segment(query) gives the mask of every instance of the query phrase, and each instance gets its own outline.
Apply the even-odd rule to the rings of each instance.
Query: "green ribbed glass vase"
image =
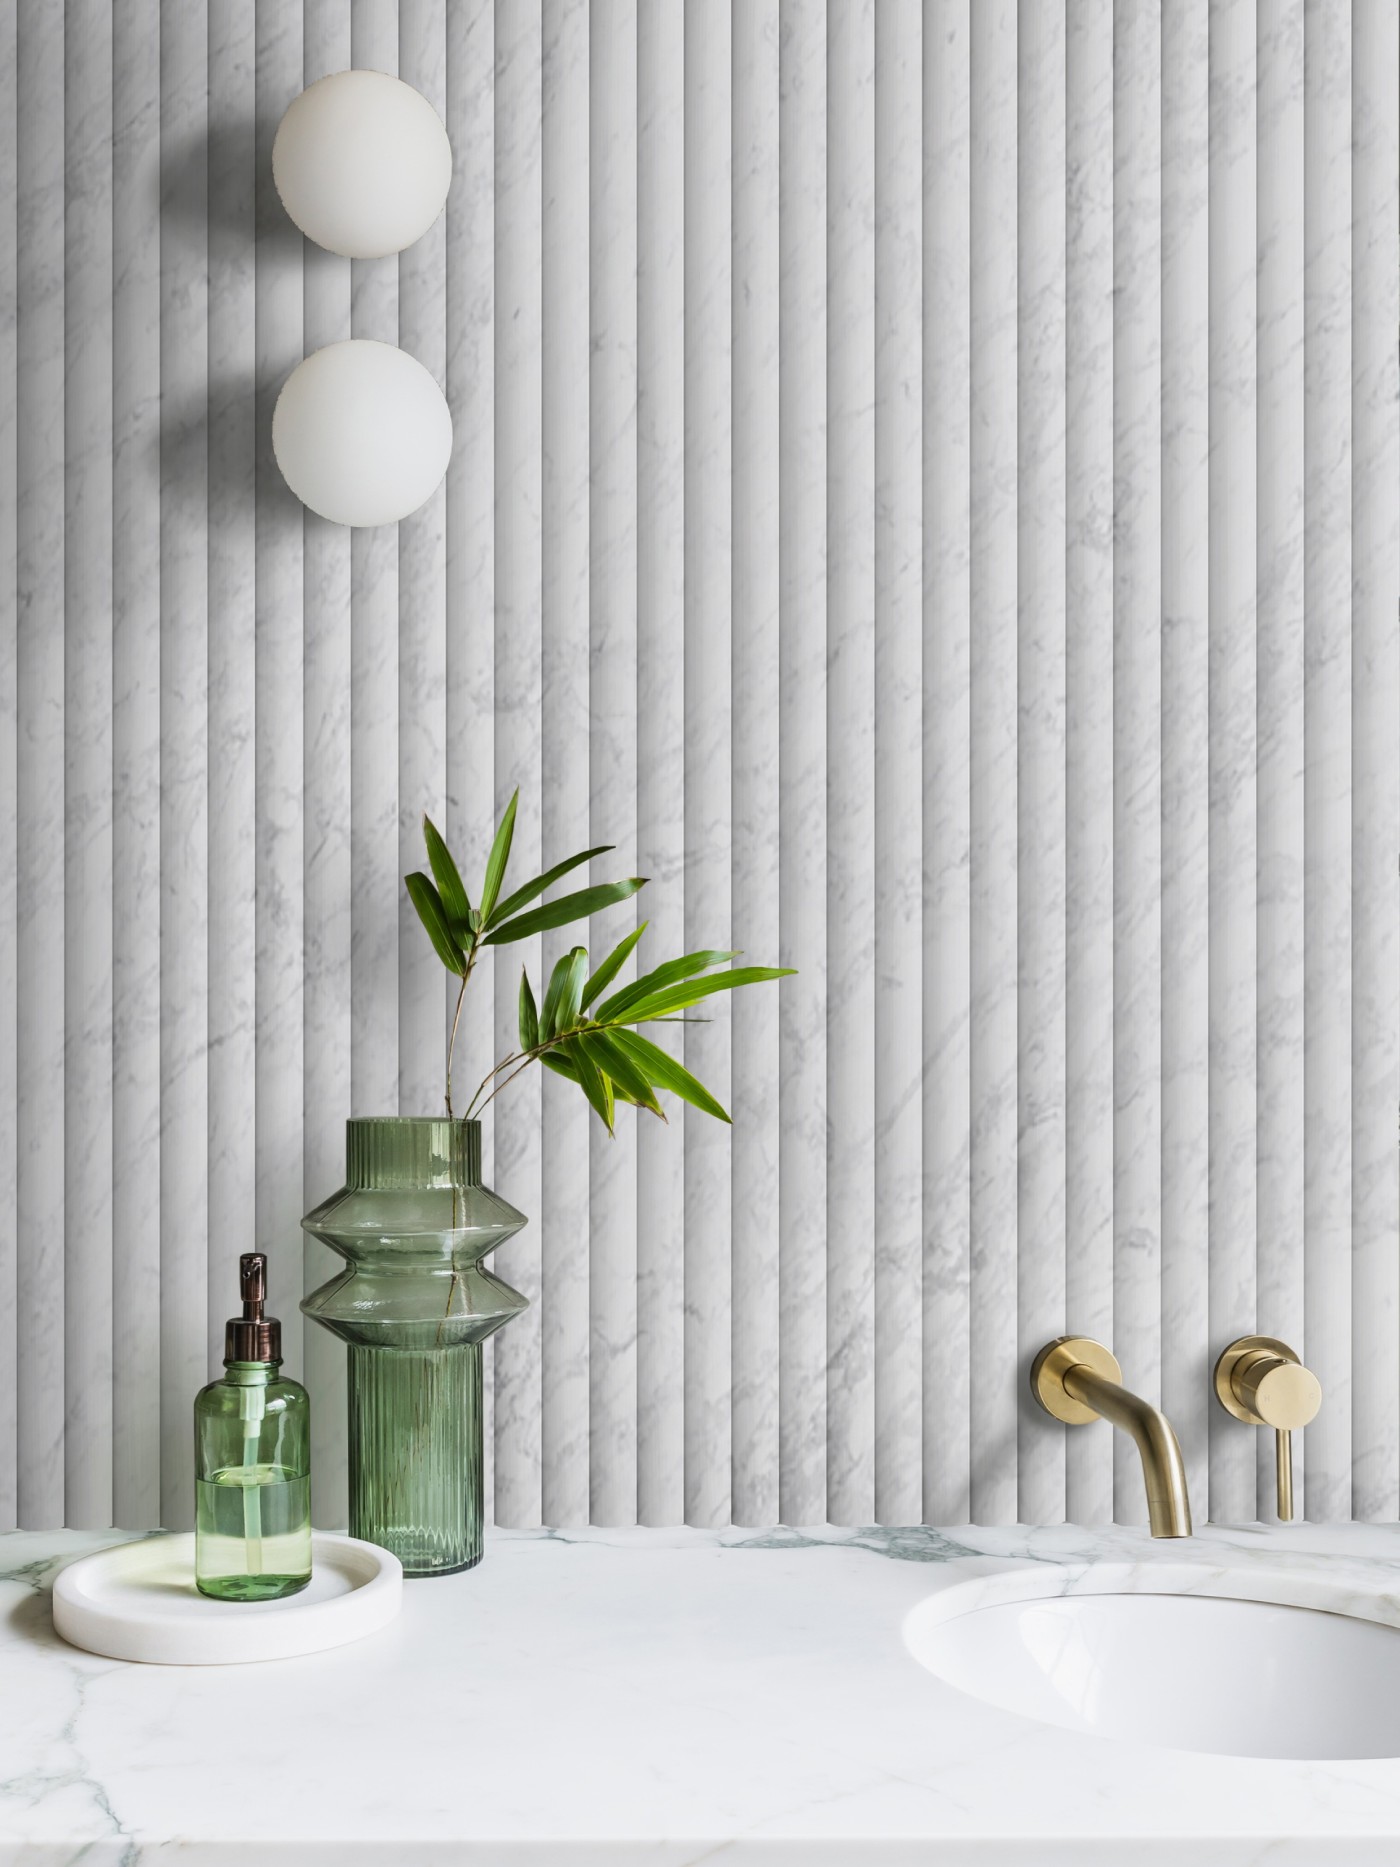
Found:
[[[482,1553],[482,1341],[526,1307],[526,1299],[484,1268],[485,1257],[526,1223],[523,1216],[480,1183],[480,1124],[428,1118],[366,1118],[348,1122],[346,1185],[305,1217],[303,1228],[344,1257],[348,1267],[302,1302],[302,1310],[348,1342],[349,1532],[395,1552],[409,1576],[442,1575],[472,1567]]]

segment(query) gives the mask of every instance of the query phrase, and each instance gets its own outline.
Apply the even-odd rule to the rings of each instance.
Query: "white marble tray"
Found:
[[[314,1532],[313,1575],[307,1587],[296,1595],[265,1602],[231,1603],[206,1599],[194,1586],[194,1534],[159,1535],[107,1548],[70,1564],[58,1574],[53,1587],[54,1629],[71,1645],[111,1658],[167,1665],[222,1665],[298,1656],[342,1645],[377,1631],[398,1615],[403,1574],[398,1558],[378,1546],[345,1536]]]

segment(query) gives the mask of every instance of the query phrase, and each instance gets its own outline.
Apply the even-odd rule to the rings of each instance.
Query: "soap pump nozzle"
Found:
[[[240,1292],[243,1304],[243,1315],[227,1320],[225,1336],[225,1362],[272,1362],[281,1360],[281,1328],[279,1319],[264,1315],[267,1278],[267,1261],[264,1252],[243,1253],[240,1258]]]

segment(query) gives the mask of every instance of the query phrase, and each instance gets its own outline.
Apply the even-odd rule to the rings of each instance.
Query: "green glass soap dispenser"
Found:
[[[309,1445],[309,1395],[299,1383],[280,1377],[281,1331],[278,1319],[265,1316],[266,1256],[250,1252],[239,1259],[243,1314],[226,1325],[224,1376],[202,1389],[195,1401],[196,1499],[196,1582],[200,1593],[220,1600],[257,1601],[290,1595],[307,1586],[311,1573]]]

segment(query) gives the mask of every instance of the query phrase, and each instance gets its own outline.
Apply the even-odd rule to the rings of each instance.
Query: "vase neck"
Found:
[[[479,1121],[424,1117],[369,1117],[348,1120],[346,1138],[346,1187],[353,1190],[374,1188],[475,1186],[481,1185],[481,1134]]]

